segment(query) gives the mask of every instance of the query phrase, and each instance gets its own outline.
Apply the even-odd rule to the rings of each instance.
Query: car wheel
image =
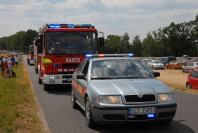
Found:
[[[187,89],[192,89],[192,86],[188,83],[186,86]]]
[[[93,120],[91,109],[90,101],[89,100],[87,96],[85,103],[85,111],[86,123],[89,128],[93,128],[95,126],[95,122]]]
[[[76,104],[76,99],[74,94],[74,90],[72,88],[71,102],[72,100],[72,108],[77,109],[78,107],[77,102]]]

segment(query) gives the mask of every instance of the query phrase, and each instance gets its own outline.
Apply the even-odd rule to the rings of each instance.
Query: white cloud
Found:
[[[128,31],[132,38],[136,35],[141,35],[143,38],[147,33],[148,31],[155,30],[160,27],[169,25],[172,22],[181,22],[188,21],[194,19],[198,12],[197,8],[198,4],[197,0],[121,0],[59,0],[56,2],[49,2],[52,0],[27,0],[0,0],[0,12],[1,22],[0,20],[1,28],[0,37],[12,34],[20,30],[26,30],[30,28],[37,30],[44,24],[47,22],[50,23],[56,22],[65,23],[91,23],[95,25],[100,31],[104,31],[105,35],[112,34],[117,34],[121,35]]]
[[[127,8],[125,7],[129,8],[129,7],[141,4],[153,5],[158,4],[162,2],[162,0],[121,0],[123,1],[119,0],[101,0],[105,6],[106,5],[108,7],[116,7],[120,8],[124,7]]]
[[[183,3],[198,3],[198,1],[196,0],[176,0],[176,2]]]

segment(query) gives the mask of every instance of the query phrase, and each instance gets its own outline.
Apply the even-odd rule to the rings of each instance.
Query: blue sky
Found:
[[[0,19],[1,17],[0,26],[0,37],[10,35],[16,33],[17,31],[31,29],[37,30],[46,23],[90,23],[96,26],[99,31],[103,31],[105,35],[112,34],[122,35],[127,31],[132,39],[136,35],[140,35],[141,38],[145,37],[148,32],[170,24],[172,22],[178,23],[193,20],[198,13],[198,0],[0,0]]]

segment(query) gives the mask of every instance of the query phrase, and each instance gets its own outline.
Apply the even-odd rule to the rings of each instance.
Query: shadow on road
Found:
[[[67,86],[63,85],[65,86],[61,85],[57,85],[55,86],[51,86],[45,90],[47,93],[57,95],[71,95],[71,85],[65,85]]]
[[[135,133],[168,133],[196,133],[191,128],[187,126],[182,123],[185,120],[181,120],[177,121],[173,120],[171,124],[167,125],[151,124],[146,124],[142,125],[138,124],[132,125],[133,124],[121,125],[101,125],[97,126],[94,130],[98,131],[102,133]]]
[[[171,124],[164,125],[156,123],[157,124],[145,123],[141,123],[121,124],[117,124],[109,125],[111,124],[98,125],[93,129],[91,129],[97,131],[95,132],[108,133],[196,133],[195,131],[188,126],[183,124],[184,121],[185,123],[185,120],[173,120],[171,123]],[[85,112],[79,107],[77,110],[85,117]]]

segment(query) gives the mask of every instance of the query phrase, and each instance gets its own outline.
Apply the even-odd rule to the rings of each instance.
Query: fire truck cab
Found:
[[[79,25],[75,24],[46,24],[40,31],[39,36],[36,37],[34,41],[35,49],[34,48],[35,54],[34,53],[35,61],[35,72],[38,73],[39,79],[39,83],[42,83],[44,85],[44,89],[47,89],[50,85],[65,84],[71,84],[72,79],[72,75],[78,66],[85,58],[87,54],[99,53],[103,50],[104,42],[104,37],[103,32],[99,38],[99,33],[93,25],[89,24],[83,24]]]
[[[29,48],[27,56],[27,64],[30,65],[34,65],[34,45],[30,45]]]

